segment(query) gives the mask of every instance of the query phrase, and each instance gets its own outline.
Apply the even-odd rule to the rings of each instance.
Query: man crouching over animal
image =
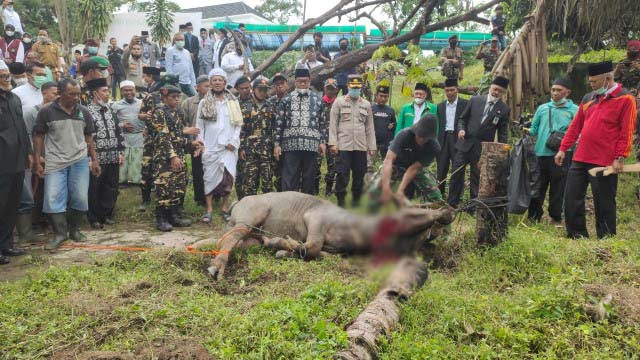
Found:
[[[280,257],[292,257],[299,256],[306,259],[320,257],[333,253],[364,253],[375,247],[388,245],[391,238],[402,237],[418,238],[435,224],[447,225],[454,220],[454,212],[452,208],[446,207],[440,209],[402,208],[389,216],[365,216],[353,214],[328,201],[309,195],[296,192],[283,192],[258,195],[245,197],[232,207],[229,224],[232,228],[216,243],[219,254],[212,261],[208,270],[213,277],[218,279],[222,277],[228,261],[230,251],[246,238],[259,237],[263,234],[273,234],[279,236],[272,238],[262,237],[264,245],[279,250],[276,255]],[[195,243],[192,247],[197,248],[216,242],[215,238]]]

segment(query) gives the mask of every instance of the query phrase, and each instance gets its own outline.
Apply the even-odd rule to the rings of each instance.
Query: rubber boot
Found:
[[[76,242],[84,242],[87,240],[85,235],[79,230],[81,226],[85,217],[85,213],[83,212],[72,209],[68,211],[69,235],[70,239]]]
[[[63,242],[67,240],[67,213],[57,213],[55,214],[49,214],[51,224],[54,232],[54,239],[49,242],[45,247],[46,250],[53,250],[58,248]]]
[[[141,184],[142,203],[141,204],[138,209],[141,212],[146,212],[147,208],[149,207],[151,196],[151,188],[143,184]]]
[[[160,231],[164,232],[168,232],[173,230],[173,226],[168,222],[165,213],[169,210],[166,210],[162,208],[157,207],[155,210],[156,220],[156,228]]]
[[[191,221],[185,218],[182,218],[180,214],[180,207],[179,205],[177,206],[172,206],[170,210],[169,211],[169,220],[170,224],[174,227],[187,227],[191,226]]]
[[[336,193],[337,197],[338,206],[342,208],[345,208],[346,204],[345,198],[345,194],[343,193],[341,194],[337,194]]]
[[[16,224],[16,228],[19,238],[19,242],[23,244],[28,243],[32,243],[33,241],[32,223],[31,216],[31,212],[23,214],[18,214]]]

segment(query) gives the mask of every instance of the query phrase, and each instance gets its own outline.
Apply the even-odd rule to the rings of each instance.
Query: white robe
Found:
[[[210,194],[221,182],[223,178],[225,168],[235,179],[236,175],[236,166],[238,159],[238,149],[240,145],[240,136],[241,126],[235,126],[231,124],[226,100],[223,102],[217,102],[217,121],[210,121],[202,119],[201,112],[203,103],[202,100],[198,106],[196,127],[201,130],[197,140],[204,142],[204,151],[202,155],[202,160],[204,172],[204,176],[205,194]],[[235,149],[232,152],[225,148],[229,144],[233,145]]]

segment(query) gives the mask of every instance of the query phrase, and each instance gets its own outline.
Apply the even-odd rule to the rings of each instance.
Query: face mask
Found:
[[[30,38],[25,38],[24,37],[23,42],[27,44],[31,43],[32,39]]]
[[[452,42],[454,41],[450,42],[450,44],[451,48],[455,48],[457,44],[457,42]]]
[[[87,47],[87,50],[89,54],[93,55],[97,54],[98,50],[98,49],[99,48],[91,46],[93,47]]]
[[[107,70],[102,70],[101,72],[101,76],[104,78],[108,77],[109,74]]]
[[[16,86],[20,86],[25,84],[29,81],[28,80],[27,78],[15,78],[14,81],[16,84]]]
[[[41,89],[42,85],[47,82],[47,77],[45,76],[34,76],[34,85],[37,89]]]
[[[416,97],[415,96],[414,101],[417,105],[422,105],[425,101],[425,99]]]
[[[343,44],[341,45],[340,46],[340,50],[344,51],[347,50],[348,46],[348,45]]]
[[[185,41],[181,40],[177,41],[176,40],[175,44],[178,49],[183,49],[184,45],[185,45]]]
[[[297,91],[301,94],[308,94],[308,89],[297,89]]]
[[[356,99],[360,97],[361,93],[361,89],[353,88],[354,89],[349,89],[348,94],[349,92],[349,96],[353,99]]]
[[[44,36],[38,36],[38,41],[45,43],[48,43],[48,38]]]
[[[144,36],[142,38],[141,36],[141,41],[146,43],[147,42],[147,38],[148,37]]]
[[[636,51],[631,51],[627,53],[627,56],[630,58],[635,59],[640,53],[640,52]]]
[[[567,99],[565,98],[562,99],[558,101],[554,101],[552,98],[551,100],[553,104],[557,106],[561,106],[565,104],[567,101]]]
[[[607,89],[604,86],[600,88],[595,91],[595,92],[597,95],[601,95],[605,93]]]
[[[9,37],[13,37],[15,33],[14,31],[6,31],[5,34]]]

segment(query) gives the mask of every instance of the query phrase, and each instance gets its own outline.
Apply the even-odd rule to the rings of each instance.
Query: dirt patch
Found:
[[[630,324],[640,324],[640,289],[623,284],[603,285],[605,284],[589,284],[584,286],[585,290],[589,295],[594,297],[599,300],[611,295],[612,298],[611,303],[615,315],[623,322]]]
[[[171,360],[180,360],[184,359],[195,360],[205,360],[214,359],[203,346],[194,340],[190,340],[188,341],[177,341],[173,342],[167,341],[157,341],[140,348],[136,351],[136,359],[142,359]]]
[[[99,316],[109,314],[111,314],[117,305],[112,299],[104,298],[93,293],[75,292],[73,294],[68,296],[66,299],[62,300],[62,303],[69,307],[76,314],[95,316]]]
[[[152,288],[153,286],[154,285],[149,282],[145,281],[143,281],[130,285],[126,287],[121,291],[120,296],[123,298],[129,298],[134,297],[134,296],[142,291]]]

